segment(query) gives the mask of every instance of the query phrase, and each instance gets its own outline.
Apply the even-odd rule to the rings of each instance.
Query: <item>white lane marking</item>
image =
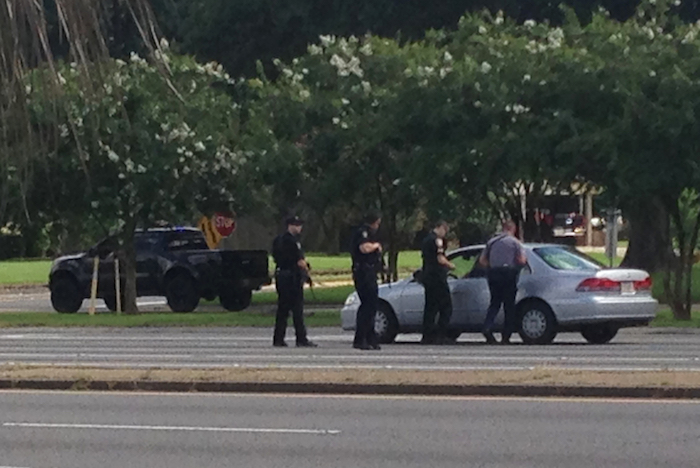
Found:
[[[214,427],[180,426],[131,425],[101,424],[81,424],[59,423],[36,423],[14,422],[5,422],[2,427],[29,428],[64,429],[85,429],[108,430],[130,430],[163,431],[200,432],[255,433],[280,434],[300,434],[323,435],[335,435],[340,434],[341,430],[327,429],[310,429],[276,428]]]
[[[314,360],[319,361],[398,362],[415,361],[428,363],[439,361],[480,362],[487,361],[491,362],[554,363],[561,362],[565,364],[587,363],[693,363],[699,360],[695,357],[652,357],[648,358],[636,357],[563,356],[511,356],[467,355],[463,356],[447,355],[409,355],[377,354],[371,355],[355,353],[351,354],[326,355],[288,354],[247,354],[243,353],[221,354],[207,354],[195,349],[184,349],[174,348],[173,351],[185,351],[178,353],[159,353],[146,351],[158,349],[108,348],[98,350],[103,352],[94,352],[92,348],[77,349],[73,352],[50,352],[52,347],[38,352],[0,352],[0,358],[58,358],[107,359],[117,358],[126,359],[190,359],[201,358],[203,353],[210,361],[267,361],[271,362],[286,361]],[[121,349],[128,352],[119,353]]]
[[[11,365],[20,364],[24,366],[47,367],[73,367],[93,369],[198,369],[206,370],[213,369],[314,370],[367,370],[430,371],[475,371],[560,370],[608,372],[700,372],[700,368],[666,367],[618,367],[612,366],[604,367],[566,365],[516,365],[452,366],[422,365],[352,365],[288,365],[271,363],[267,364],[209,363],[204,362],[186,363],[140,362],[67,362],[7,362],[3,364]]]

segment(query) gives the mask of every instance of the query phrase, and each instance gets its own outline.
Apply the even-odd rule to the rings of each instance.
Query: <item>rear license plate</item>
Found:
[[[632,282],[622,282],[621,285],[621,293],[627,295],[636,293],[635,292],[634,283]]]

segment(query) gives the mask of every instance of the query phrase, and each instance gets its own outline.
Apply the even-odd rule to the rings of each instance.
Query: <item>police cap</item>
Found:
[[[289,226],[289,225],[300,226],[304,224],[303,220],[300,217],[296,216],[291,216],[286,219],[286,225]]]

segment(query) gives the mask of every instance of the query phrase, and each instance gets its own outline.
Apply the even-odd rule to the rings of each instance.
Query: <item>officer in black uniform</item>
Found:
[[[425,300],[422,344],[454,344],[455,340],[448,337],[448,330],[452,312],[452,301],[447,279],[448,270],[452,270],[456,267],[445,257],[446,238],[450,226],[444,221],[439,221],[434,225],[434,229],[423,240],[421,249],[423,261],[422,280],[425,291]],[[439,318],[436,326],[436,317],[439,313]]]
[[[277,347],[286,347],[285,337],[289,314],[291,310],[295,329],[297,347],[316,347],[316,344],[308,340],[303,317],[304,298],[303,293],[303,285],[308,275],[309,268],[299,239],[304,222],[298,217],[294,216],[286,220],[287,231],[274,239],[272,251],[274,260],[277,266],[275,273],[276,288],[278,295],[278,306],[273,341],[273,345]]]
[[[377,213],[370,213],[365,216],[365,224],[356,231],[353,237],[351,251],[353,266],[353,278],[356,290],[361,302],[356,319],[356,330],[353,347],[362,350],[379,350],[380,348],[374,329],[375,316],[378,304],[378,294],[377,273],[381,266],[382,245],[377,241],[376,235],[381,223],[381,216]]]

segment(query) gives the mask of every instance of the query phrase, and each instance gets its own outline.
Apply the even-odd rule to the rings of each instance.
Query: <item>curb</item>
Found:
[[[95,391],[141,391],[181,393],[186,392],[229,393],[282,393],[340,395],[448,396],[519,397],[615,398],[626,399],[700,399],[700,388],[660,387],[624,387],[497,385],[427,385],[314,383],[206,382],[136,381],[37,380],[14,380],[2,379],[0,383],[0,390],[54,390]]]

